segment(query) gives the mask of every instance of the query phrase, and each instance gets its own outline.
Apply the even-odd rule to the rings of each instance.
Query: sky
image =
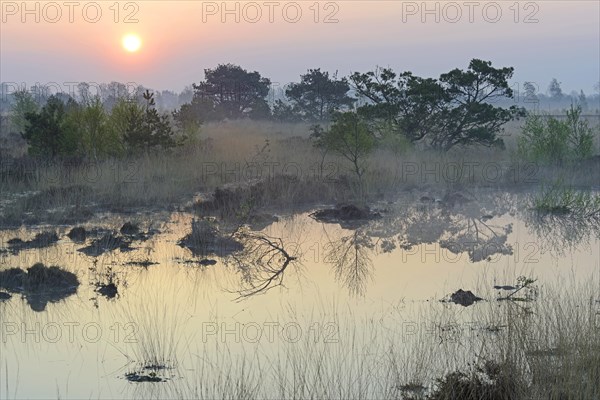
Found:
[[[557,78],[565,92],[584,90],[588,95],[600,79],[600,1],[445,1],[441,2],[383,1],[188,1],[83,1],[29,2],[1,0],[0,55],[0,81],[14,83],[29,88],[37,83],[58,85],[68,91],[73,83],[130,82],[155,89],[181,91],[184,87],[203,80],[205,68],[213,68],[222,63],[234,63],[268,77],[276,86],[295,81],[310,68],[320,68],[344,76],[356,71],[365,72],[380,66],[413,73],[425,77],[435,77],[454,68],[465,69],[472,58],[490,60],[496,67],[511,66],[516,70],[511,82],[516,89],[526,81],[535,82],[542,92],[546,92],[550,79]],[[132,53],[122,47],[123,36],[130,33],[139,36],[142,46]]]

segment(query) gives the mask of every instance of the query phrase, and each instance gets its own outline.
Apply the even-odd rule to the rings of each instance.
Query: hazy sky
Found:
[[[260,73],[281,84],[294,81],[309,68],[320,68],[346,75],[354,71],[366,71],[378,66],[388,66],[399,71],[409,70],[420,76],[436,76],[455,67],[465,68],[472,57],[491,60],[495,66],[515,66],[514,84],[534,81],[544,93],[552,77],[559,78],[565,92],[582,89],[589,94],[600,79],[600,2],[596,1],[490,1],[440,2],[373,1],[258,1],[254,2],[150,1],[121,2],[107,1],[26,2],[1,0],[2,22],[0,36],[0,81],[33,84],[55,82],[68,88],[70,82],[133,82],[157,89],[181,90],[185,86],[203,79],[203,69],[229,62]],[[142,47],[136,52],[127,52],[120,42],[126,33],[135,33],[142,39]]]

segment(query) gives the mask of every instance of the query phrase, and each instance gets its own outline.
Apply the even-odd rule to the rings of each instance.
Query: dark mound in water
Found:
[[[67,235],[71,240],[78,243],[82,243],[86,241],[87,234],[86,230],[82,227],[75,227],[71,229]]]
[[[48,302],[54,303],[75,294],[80,283],[76,275],[70,272],[55,266],[47,267],[41,263],[36,263],[26,271],[18,268],[12,268],[4,271],[0,271],[0,288],[7,290],[9,292],[22,294],[27,300],[29,304],[34,311],[44,311]]]
[[[132,250],[130,246],[131,242],[119,236],[115,236],[113,233],[108,233],[98,239],[95,239],[90,245],[85,247],[78,250],[86,255],[94,257],[100,256],[106,252],[112,251],[118,249],[122,251],[127,251]]]
[[[115,298],[118,294],[118,289],[117,287],[113,282],[106,284],[99,284],[96,289],[96,292],[105,297],[109,299],[111,299]]]
[[[23,250],[45,248],[59,241],[58,234],[54,231],[46,231],[37,234],[33,239],[28,241],[24,241],[19,238],[15,238],[11,239],[7,242],[9,251],[14,254],[18,254],[18,253]]]
[[[475,302],[483,300],[482,298],[476,296],[470,291],[464,291],[460,289],[453,293],[450,297],[450,302],[461,305],[465,307],[469,306],[475,303]]]
[[[159,382],[163,382],[166,380],[153,373],[137,373],[133,372],[125,375],[125,378],[130,382],[142,383],[143,382],[152,382],[156,383]]]
[[[328,223],[338,223],[343,227],[355,227],[370,221],[382,217],[378,212],[371,211],[367,206],[363,208],[350,204],[347,205],[339,205],[333,209],[318,210],[310,215],[313,218],[318,221]]]
[[[124,235],[137,235],[140,231],[140,229],[138,225],[130,222],[126,222],[120,229],[120,233]]]
[[[213,255],[224,256],[229,255],[235,252],[243,250],[243,244],[230,237],[222,235],[211,223],[205,220],[192,220],[192,232],[181,239],[178,243],[179,246],[190,249],[194,255],[199,256]]]

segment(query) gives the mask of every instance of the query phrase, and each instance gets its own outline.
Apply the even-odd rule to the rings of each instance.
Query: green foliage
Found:
[[[153,94],[147,90],[143,95],[147,105],[142,106],[120,97],[112,106],[112,110],[107,112],[99,97],[89,98],[80,105],[70,98],[65,102],[57,96],[51,96],[44,107],[38,112],[29,112],[25,114],[26,127],[23,135],[29,146],[29,153],[36,156],[50,157],[63,156],[78,156],[96,159],[103,157],[123,155],[126,149],[132,152],[157,148],[169,148],[177,145],[168,116],[160,115],[156,109]]]
[[[318,128],[313,128],[313,136],[316,141],[316,145],[325,149],[335,152],[351,162],[353,170],[360,180],[365,171],[366,156],[371,152],[375,144],[375,139],[370,130],[368,125],[358,114],[351,112],[337,113],[334,116],[333,124],[329,130],[325,131]]]
[[[312,122],[329,120],[335,112],[345,109],[351,108],[355,99],[347,95],[350,87],[346,78],[337,79],[337,73],[330,77],[328,72],[323,72],[319,69],[310,69],[306,74],[302,75],[300,83],[292,83],[286,91],[286,96],[290,103],[289,109],[285,109],[280,104],[278,105],[279,111],[291,112],[292,119],[298,118],[302,120]],[[278,112],[279,116],[286,115]]]
[[[168,116],[159,114],[155,107],[155,102],[152,94],[147,90],[143,96],[147,103],[144,108],[132,103],[125,111],[125,121],[124,142],[130,151],[138,151],[147,150],[159,147],[164,148],[170,148],[176,146],[176,142],[174,138],[174,133],[170,125]]]
[[[257,71],[249,72],[241,67],[233,64],[220,64],[214,69],[205,69],[205,80],[194,86],[194,96],[192,101],[186,109],[182,108],[176,118],[182,123],[193,121],[200,123],[205,120],[220,120],[225,118],[234,119],[245,117],[260,119],[270,117],[270,109],[266,101],[269,90],[270,80],[262,77]]]
[[[73,125],[66,119],[68,109],[73,108],[76,104],[71,100],[66,104],[56,96],[51,96],[44,107],[38,112],[29,112],[25,114],[26,123],[24,132],[22,135],[29,145],[29,153],[38,156],[43,156],[74,155],[77,149],[77,138]]]
[[[121,154],[123,149],[118,130],[114,129],[110,123],[110,118],[105,111],[101,101],[99,97],[88,99],[88,103],[83,105],[76,105],[68,115],[67,119],[77,134],[78,148],[78,152],[83,156],[95,159],[105,155],[115,156]]]
[[[411,143],[405,136],[396,134],[393,131],[387,130],[383,131],[380,137],[377,142],[378,147],[392,152],[396,156],[404,154],[408,151],[413,148]]]
[[[438,150],[447,151],[456,146],[480,145],[489,146],[503,146],[502,140],[497,136],[506,122],[523,115],[524,111],[513,106],[508,109],[493,106],[493,102],[502,98],[513,98],[513,93],[507,83],[513,73],[513,68],[494,68],[489,61],[473,59],[466,71],[456,69],[441,75],[439,79],[420,78],[407,71],[397,76],[390,68],[362,74],[354,73],[350,78],[359,94],[368,99],[370,103],[360,107],[357,111],[370,121],[376,128],[394,131],[405,136],[411,142],[423,141],[431,147]]]
[[[14,93],[15,104],[12,106],[11,122],[17,133],[23,134],[29,123],[26,118],[26,115],[30,113],[35,113],[39,111],[39,107],[31,93],[25,90],[21,90]]]
[[[531,198],[531,207],[540,213],[547,214],[569,215],[582,218],[600,217],[600,195],[591,193],[587,191],[577,191],[572,188],[564,187],[560,181],[547,188],[542,187],[541,192]]]
[[[275,120],[279,121],[294,122],[298,122],[302,121],[302,117],[293,106],[281,100],[276,100],[273,106],[273,110],[272,115]]]
[[[518,154],[525,159],[532,161],[546,163],[559,163],[589,158],[593,153],[593,131],[589,126],[587,121],[581,119],[581,107],[572,106],[567,112],[567,120],[560,120],[551,116],[545,117],[535,114],[529,114],[527,118],[518,142]]]

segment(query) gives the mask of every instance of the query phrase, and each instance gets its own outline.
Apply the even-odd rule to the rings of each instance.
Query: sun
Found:
[[[122,44],[123,48],[129,52],[136,52],[140,49],[141,45],[141,40],[139,36],[135,34],[128,34],[124,36],[122,40]]]

